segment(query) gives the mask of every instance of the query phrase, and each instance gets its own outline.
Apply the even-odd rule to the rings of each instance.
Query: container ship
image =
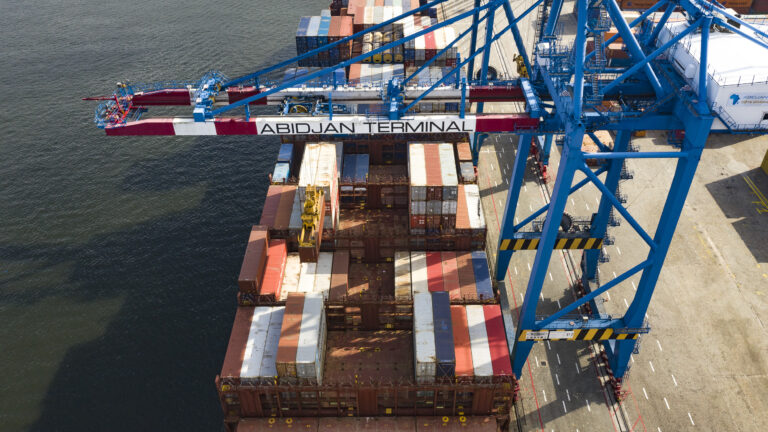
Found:
[[[252,227],[238,280],[238,307],[222,368],[215,380],[227,431],[286,430],[377,430],[398,431],[459,430],[495,431],[506,428],[517,390],[503,318],[485,250],[487,232],[467,132],[460,131],[399,134],[283,135],[259,224]],[[458,52],[453,48],[434,58],[456,36],[452,27],[446,27],[327,74],[308,84],[357,85],[384,82],[410,75],[427,61],[433,61],[414,77],[417,85],[431,85],[456,66]],[[297,53],[302,54],[422,6],[418,0],[352,0],[333,3],[318,16],[300,18],[296,35]],[[286,69],[284,81],[374,50],[387,43],[435,24],[438,18],[436,9],[429,9],[321,55],[301,60],[297,67]],[[280,104],[280,113],[311,115],[318,107],[298,99]],[[416,112],[457,112],[459,103],[422,101]],[[358,113],[374,113],[382,105],[379,94],[349,106]],[[445,87],[457,85],[462,76],[445,79]]]

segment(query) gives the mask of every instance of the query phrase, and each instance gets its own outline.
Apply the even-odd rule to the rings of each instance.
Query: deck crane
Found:
[[[639,336],[650,331],[644,319],[703,149],[717,113],[707,104],[707,75],[709,35],[714,25],[768,50],[768,35],[717,4],[704,0],[662,0],[630,23],[625,22],[616,0],[576,0],[577,24],[574,42],[567,41],[557,31],[564,0],[538,0],[516,17],[508,0],[475,0],[474,7],[421,31],[335,65],[281,82],[269,81],[268,74],[447,1],[436,0],[356,34],[234,80],[214,71],[197,81],[142,86],[123,84],[97,108],[95,121],[108,135],[367,134],[442,132],[472,133],[475,155],[488,133],[513,132],[520,136],[498,245],[496,279],[504,279],[512,253],[528,249],[536,252],[512,346],[513,372],[519,377],[534,342],[548,340],[601,340],[608,360],[617,397]],[[467,36],[471,39],[469,54],[441,79],[427,86],[414,82],[415,73],[402,79],[368,85],[341,85],[331,80],[318,85],[316,80],[336,70],[440,28],[471,17],[471,25],[434,58]],[[675,175],[653,237],[623,204],[617,188],[624,172],[624,161],[633,158],[677,160]],[[523,177],[532,142],[551,143],[553,135],[563,135],[563,148],[550,203],[515,223]],[[578,291],[584,296],[544,318],[535,314],[553,249],[583,249]],[[618,213],[650,248],[647,257],[610,281],[597,281],[597,271],[608,230]],[[508,31],[514,38],[520,66],[530,77],[489,81],[489,48]],[[567,197],[587,184],[593,184],[602,193],[598,211],[567,231],[561,229]],[[623,317],[604,314],[594,299],[637,273],[641,275],[636,294]],[[630,136],[637,130],[674,131],[679,151],[637,152],[630,147]],[[249,111],[253,105],[282,105],[287,98],[308,98],[328,104],[328,109],[254,116]],[[700,45],[699,69],[680,74],[667,55],[669,49],[684,40]],[[533,52],[529,53],[518,32],[518,21],[543,4],[538,23],[539,34]],[[609,66],[604,50],[620,36],[633,63],[626,66]],[[192,117],[146,118],[149,107],[159,105],[192,106]],[[413,113],[414,106],[422,100],[458,102],[458,111],[435,114]],[[525,101],[526,113],[483,114],[484,102]],[[682,9],[686,24],[681,31],[662,42],[659,37],[673,10]],[[595,135],[596,130],[616,133],[614,148],[607,148]],[[585,135],[591,137],[601,150],[596,153],[584,153],[580,146]],[[356,112],[355,104],[378,100],[377,111]],[[494,32],[494,15],[503,13],[508,23],[500,32]],[[478,55],[481,60],[479,76],[461,74],[466,67],[473,73]],[[646,20],[653,12],[666,9],[657,23]],[[478,47],[480,24],[485,23],[484,45]],[[617,110],[598,109],[604,101],[612,101]],[[244,116],[224,116],[233,109],[244,109]],[[619,33],[606,40],[605,33],[614,25]],[[474,114],[466,111],[467,102],[477,103]],[[585,179],[573,184],[576,171],[585,174]],[[350,108],[336,113],[334,103]],[[753,131],[766,132],[759,124]],[[587,52],[588,41],[596,48]]]

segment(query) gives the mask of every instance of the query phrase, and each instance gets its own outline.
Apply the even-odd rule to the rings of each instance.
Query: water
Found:
[[[164,137],[108,138],[91,123],[93,105],[78,98],[109,93],[118,80],[147,81],[196,78],[214,67],[233,77],[295,54],[293,32],[300,16],[317,14],[329,1],[147,1],[85,0],[24,2],[4,0],[0,8],[0,289],[0,431],[60,431],[220,430],[222,417],[212,379],[220,368],[235,310],[235,282],[250,225],[258,221],[269,172],[279,144],[275,138],[235,137],[186,138]]]

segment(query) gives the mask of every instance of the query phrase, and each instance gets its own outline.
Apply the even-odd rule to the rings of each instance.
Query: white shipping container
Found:
[[[412,201],[422,201],[426,200],[426,164],[423,144],[417,143],[411,143],[409,146],[409,157],[408,164],[410,183],[410,195]]]
[[[416,215],[423,215],[427,214],[427,202],[425,201],[411,201],[411,214]]]
[[[472,162],[459,162],[462,180],[465,182],[476,182],[476,177],[474,169]]]
[[[271,381],[275,379],[278,375],[276,367],[276,361],[280,335],[285,308],[284,306],[272,307],[266,342],[261,366],[260,375],[263,381],[267,380]]]
[[[318,256],[314,292],[321,293],[324,299],[328,299],[331,284],[331,280],[333,256],[333,252],[320,252]]]
[[[320,367],[320,358],[322,354],[319,351],[322,333],[321,323],[325,320],[322,294],[317,293],[307,293],[305,296],[298,342],[297,347],[296,361],[297,377],[310,380],[320,383],[322,371]]]
[[[303,293],[311,293],[314,291],[315,279],[317,263],[311,262],[302,262],[300,266],[301,268],[301,273],[298,286],[298,292]]]
[[[337,176],[336,162],[337,158],[336,153],[336,144],[332,143],[307,143],[305,149],[300,170],[297,192],[301,204],[304,204],[306,187],[310,185],[323,189],[325,201],[333,202],[336,196]]]
[[[429,293],[426,257],[426,252],[411,252],[411,279],[412,293],[414,296],[419,293]]]
[[[466,200],[470,226],[473,229],[485,229],[486,225],[481,206],[480,193],[477,185],[464,185],[464,191]]]
[[[436,372],[436,362],[434,329],[431,294],[428,292],[422,292],[413,295],[414,305],[414,340],[415,374],[417,383],[428,383],[434,380]]]
[[[248,337],[243,355],[243,361],[241,367],[240,375],[241,379],[254,378],[260,376],[261,366],[265,348],[271,313],[271,307],[255,307],[253,313]]]
[[[298,292],[298,288],[301,270],[301,265],[300,258],[298,253],[288,253],[286,260],[285,270],[282,282],[281,295],[280,300],[283,301],[287,299],[288,294]]]
[[[492,362],[485,321],[484,311],[482,305],[466,305],[467,317],[467,322],[469,330],[471,349],[474,371],[476,377],[489,377],[493,375]]]
[[[411,274],[410,255],[408,251],[395,251],[394,257],[395,273],[395,298],[399,300],[409,300],[412,298],[411,293]]]
[[[310,18],[309,25],[307,31],[307,37],[310,38],[315,38],[317,37],[321,18],[320,16],[313,16]]]

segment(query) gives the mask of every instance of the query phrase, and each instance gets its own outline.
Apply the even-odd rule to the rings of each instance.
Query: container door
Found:
[[[377,416],[377,405],[376,390],[372,389],[368,389],[362,390],[362,389],[358,391],[358,416]]]

